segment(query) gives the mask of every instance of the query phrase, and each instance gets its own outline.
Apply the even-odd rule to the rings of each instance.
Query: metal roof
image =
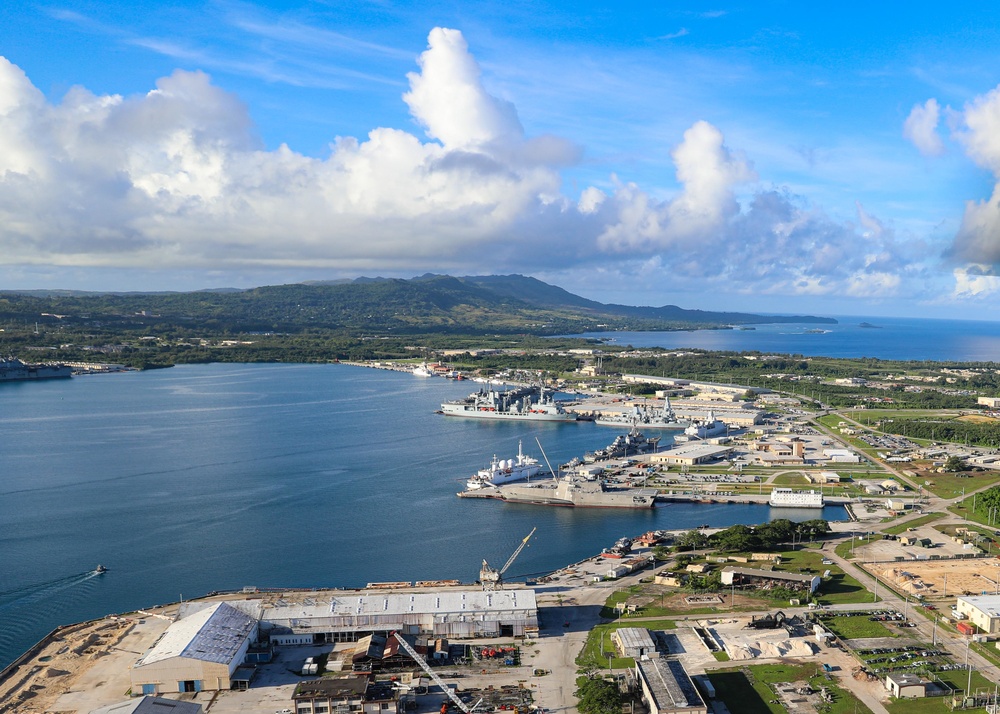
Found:
[[[173,623],[159,640],[137,663],[137,667],[175,657],[182,657],[224,664],[230,664],[242,645],[252,634],[257,624],[256,620],[226,603],[222,602]]]
[[[656,646],[648,629],[639,627],[618,628],[611,637],[617,638],[622,647],[626,652],[641,648],[650,652],[655,651]]]
[[[89,714],[202,714],[203,710],[202,706],[198,703],[179,701],[149,695],[92,710]]]
[[[690,708],[706,708],[704,703],[680,662],[658,658],[647,660],[640,660],[636,662],[638,672],[645,681],[656,702],[656,709],[660,711]]]
[[[328,612],[333,614],[354,615],[374,615],[420,613],[446,614],[450,613],[501,612],[515,611],[536,608],[535,592],[529,589],[514,589],[486,592],[481,590],[447,591],[423,593],[370,593],[332,597]]]
[[[752,577],[810,583],[819,576],[816,575],[750,568],[744,568],[732,566],[728,566],[722,569],[721,573],[733,573]]]

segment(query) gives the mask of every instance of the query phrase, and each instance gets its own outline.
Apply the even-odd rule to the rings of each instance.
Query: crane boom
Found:
[[[422,656],[420,656],[398,632],[393,632],[392,634],[404,650],[427,674],[443,691],[460,710],[466,714],[471,714],[473,710],[459,698],[451,688],[435,673]]]
[[[483,587],[484,591],[493,591],[502,588],[502,576],[513,563],[538,528],[533,528],[531,532],[522,540],[520,544],[501,569],[494,569],[484,558],[480,574],[480,581]]]
[[[533,527],[532,531],[526,536],[504,565],[499,571],[500,575],[503,575],[513,563],[518,556],[525,547],[530,539],[536,531],[538,527]]]

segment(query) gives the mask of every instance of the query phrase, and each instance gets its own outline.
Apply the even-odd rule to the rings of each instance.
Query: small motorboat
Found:
[[[96,574],[102,574],[107,572],[108,568],[105,566],[101,564],[99,564],[94,570],[95,575]]]

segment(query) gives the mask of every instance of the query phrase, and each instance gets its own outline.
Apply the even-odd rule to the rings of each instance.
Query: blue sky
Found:
[[[607,302],[760,311],[1000,319],[1000,195],[1000,10],[970,3],[845,3],[825,11],[793,2],[613,4],[609,3],[175,2],[15,2],[0,9],[0,288],[191,289],[379,275],[523,273]]]

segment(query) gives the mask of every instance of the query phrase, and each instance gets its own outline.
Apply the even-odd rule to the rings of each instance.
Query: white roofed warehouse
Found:
[[[251,643],[257,639],[258,620],[225,603],[220,602],[174,622],[153,646],[136,663],[130,671],[133,695],[230,689],[235,671],[244,661]]]
[[[260,617],[273,636],[277,633],[311,634],[316,641],[355,641],[358,634],[387,633],[394,630],[413,635],[430,635],[452,639],[507,636],[519,637],[538,634],[538,614],[535,593],[529,589],[507,589],[489,592],[478,590],[447,590],[432,592],[362,592],[332,596],[329,603],[300,604],[296,603],[277,604],[270,603],[262,608]]]

